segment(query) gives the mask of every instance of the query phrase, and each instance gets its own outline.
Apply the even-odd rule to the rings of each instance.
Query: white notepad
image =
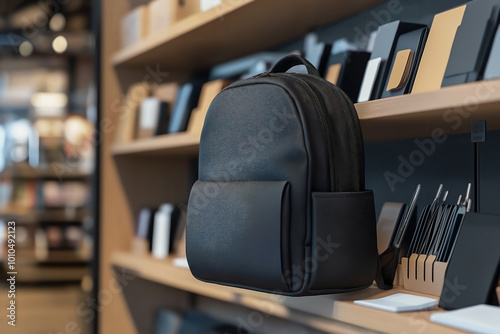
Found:
[[[188,263],[187,258],[176,258],[173,260],[173,264],[178,267],[189,269],[189,267]]]
[[[368,300],[357,300],[353,303],[360,305],[392,312],[400,312],[415,311],[422,310],[430,308],[434,306],[438,303],[437,299],[425,297],[402,293],[398,293],[396,294],[381,298]]]
[[[433,322],[452,327],[476,333],[499,334],[500,332],[500,307],[485,305],[478,305],[469,307],[453,311],[443,312],[442,313],[432,314],[430,318]]]

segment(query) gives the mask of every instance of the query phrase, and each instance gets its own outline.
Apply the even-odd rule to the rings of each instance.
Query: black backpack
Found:
[[[364,153],[362,135],[356,110],[350,100],[342,90],[321,78],[312,64],[300,56],[288,56],[279,61],[272,70],[228,86],[213,100],[206,117],[200,142],[199,163],[199,179],[192,188],[189,200],[187,219],[187,257],[191,273],[202,281],[286,295],[308,295],[346,292],[361,289],[371,285],[375,279],[378,263],[373,192],[364,189]],[[305,65],[309,74],[283,73],[295,65]]]

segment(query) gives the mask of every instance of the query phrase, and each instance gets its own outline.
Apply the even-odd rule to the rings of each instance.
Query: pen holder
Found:
[[[400,267],[403,278],[404,289],[412,291],[436,296],[440,296],[444,283],[446,270],[448,263],[441,262],[437,262],[435,254],[430,256],[417,254],[412,254],[409,258],[403,257]]]

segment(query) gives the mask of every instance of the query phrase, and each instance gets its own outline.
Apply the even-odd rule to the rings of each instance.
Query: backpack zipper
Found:
[[[361,164],[359,153],[363,151],[364,149],[360,140],[358,136],[354,135],[359,131],[355,131],[355,124],[354,116],[357,112],[351,101],[342,90],[338,89],[335,85],[332,89],[335,95],[340,98],[341,102],[344,107],[342,109],[347,119],[349,128],[350,137],[351,141],[355,141],[356,150],[352,153],[354,157],[355,163],[354,165],[356,178],[355,183],[355,189],[358,191],[364,191],[364,184],[362,187],[360,178],[364,177],[360,173],[359,168]]]
[[[354,134],[354,123],[353,116],[356,112],[354,108],[351,104],[346,102],[347,97],[344,93],[333,86],[331,90],[340,102],[343,108],[341,108],[346,120],[347,120],[350,137],[351,142],[355,142],[356,150],[351,153],[355,162],[354,166],[355,172],[354,189],[358,191],[363,190],[360,183],[360,173],[359,168],[360,162],[358,153],[362,151],[361,143]],[[281,73],[302,83],[307,89],[315,102],[316,108],[318,110],[323,123],[326,118],[327,125],[323,129],[326,133],[327,143],[330,143],[329,152],[330,174],[333,175],[333,179],[331,183],[331,187],[332,191],[337,191],[337,175],[335,172],[335,167],[333,157],[334,151],[332,129],[330,118],[327,110],[317,97],[318,95],[314,89],[305,81],[292,74],[285,73]]]
[[[334,164],[334,149],[332,132],[331,123],[329,120],[329,116],[324,107],[322,107],[321,103],[318,98],[317,95],[307,82],[299,78],[294,75],[286,73],[274,73],[268,75],[277,76],[282,76],[293,79],[303,85],[313,101],[314,106],[317,113],[320,118],[320,121],[322,128],[327,144],[327,151],[329,164],[330,174],[330,191],[335,193],[337,186],[337,182]]]

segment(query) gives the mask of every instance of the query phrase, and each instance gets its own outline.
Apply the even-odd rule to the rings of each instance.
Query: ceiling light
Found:
[[[57,53],[61,53],[65,52],[68,46],[68,44],[67,40],[64,36],[60,35],[61,36],[58,36],[53,40],[52,45],[53,50]]]
[[[36,93],[32,95],[31,102],[32,106],[36,108],[63,108],[67,106],[68,100],[67,95],[63,93],[49,93],[44,92],[40,93]]]
[[[64,28],[66,24],[66,18],[60,13],[58,13],[54,15],[49,22],[49,27],[52,31],[57,32],[62,31]]]
[[[23,41],[19,46],[19,52],[22,56],[27,57],[31,55],[33,51],[33,45],[28,41]]]

